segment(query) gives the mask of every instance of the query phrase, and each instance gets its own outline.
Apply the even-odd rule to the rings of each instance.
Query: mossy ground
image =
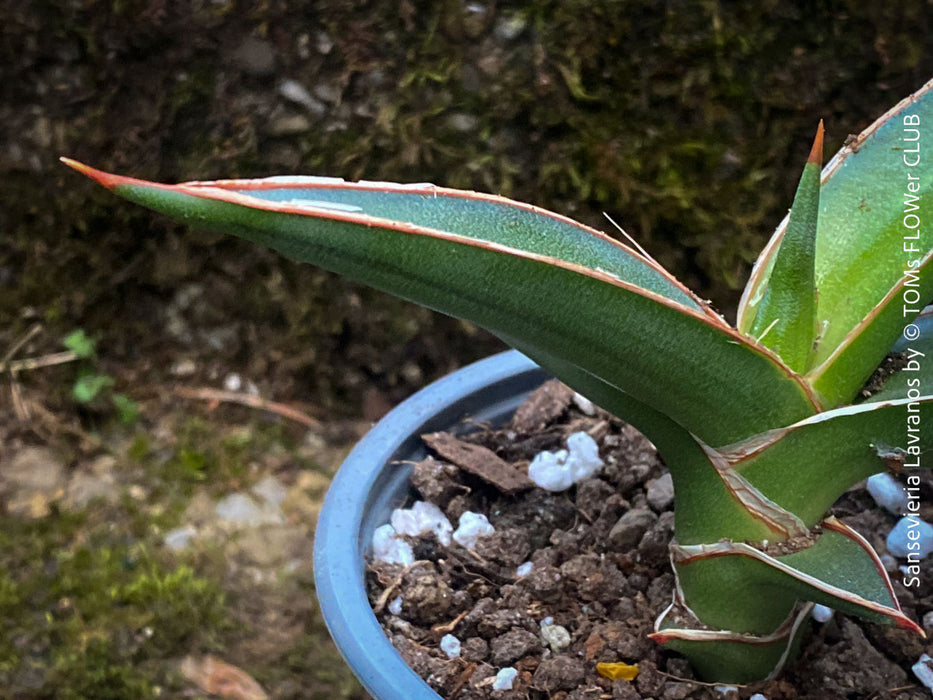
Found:
[[[0,686],[18,698],[178,696],[186,686],[173,669],[184,654],[212,651],[245,668],[280,697],[354,698],[359,692],[326,639],[306,574],[279,588],[231,582],[223,549],[170,555],[161,544],[162,533],[181,522],[192,500],[248,486],[261,473],[282,469],[303,439],[235,407],[212,412],[172,396],[171,385],[216,386],[231,371],[253,379],[268,398],[296,402],[326,424],[325,440],[342,445],[357,434],[334,418],[372,417],[426,381],[502,346],[487,334],[230,239],[186,230],[120,202],[59,166],[56,156],[69,155],[101,167],[161,180],[309,173],[357,178],[426,181],[510,195],[606,228],[600,212],[607,211],[676,274],[728,312],[753,258],[787,208],[817,121],[828,124],[828,152],[933,74],[933,56],[924,51],[933,15],[927,3],[873,4],[843,0],[802,7],[788,0],[755,3],[611,1],[345,3],[325,0],[252,4],[83,1],[7,4],[0,11],[0,265],[0,356],[36,322],[44,328],[17,356],[53,353],[66,333],[81,327],[98,341],[99,371],[116,377],[115,388],[142,406],[139,422],[125,426],[110,406],[78,406],[68,397],[75,378],[71,368],[38,370],[15,379],[33,409],[27,418],[16,413],[9,374],[0,383],[0,465],[29,445],[53,445],[73,474],[103,453],[118,459],[120,501],[75,513],[56,511],[35,522],[7,516],[0,524]],[[291,634],[250,646],[243,629],[271,630],[289,608]],[[311,110],[281,96],[283,80],[296,81],[316,100]],[[293,463],[327,475],[338,460],[335,452],[323,464]],[[273,616],[233,620],[235,610],[264,610]],[[148,495],[144,501],[127,495],[135,479]],[[249,55],[249,41],[269,55]]]
[[[245,670],[274,698],[363,698],[363,693],[333,647],[315,604],[310,565],[311,527],[327,482],[349,441],[361,432],[355,423],[330,425],[330,436],[309,436],[266,415],[235,407],[206,411],[201,406],[146,400],[134,425],[125,425],[114,410],[97,412],[92,421],[101,442],[83,440],[80,432],[63,431],[48,442],[66,466],[62,482],[32,499],[47,499],[48,514],[34,519],[18,513],[0,517],[0,697],[73,699],[202,697],[180,671],[183,657],[211,654]],[[305,563],[284,568],[279,561],[251,562],[243,541],[249,534],[200,526],[200,534],[181,552],[166,547],[165,534],[211,513],[214,503],[225,494],[243,492],[271,473],[287,485],[299,474],[317,474],[319,478],[292,488],[288,527],[307,527]],[[82,507],[69,506],[70,485],[77,476],[94,470],[104,454],[113,489]],[[37,442],[40,423],[16,420],[3,428],[0,460],[12,465],[18,452]],[[19,386],[27,406],[42,396],[54,396],[46,380],[69,380],[64,368],[56,377],[23,377]],[[49,406],[59,418],[82,410],[66,400]],[[191,504],[206,503],[199,516]],[[14,411],[4,396],[3,410]]]

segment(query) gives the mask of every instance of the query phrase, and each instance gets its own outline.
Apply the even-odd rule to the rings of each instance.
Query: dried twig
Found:
[[[21,371],[26,371],[71,362],[79,358],[73,351],[63,351],[33,358],[26,358],[19,360],[12,360],[8,358],[0,363],[0,373],[9,371],[14,373]]]
[[[237,392],[205,388],[197,388],[175,387],[174,392],[178,397],[216,402],[234,403],[257,409],[268,411],[299,423],[312,430],[319,431],[323,427],[320,421],[290,406],[280,403],[269,401],[258,396]]]
[[[0,361],[0,366],[6,365],[11,358],[15,356],[18,351],[35,336],[41,332],[42,328],[41,324],[36,323],[18,340],[9,348]]]
[[[15,373],[10,371],[10,388],[12,401],[15,414],[20,422],[25,422],[29,420],[31,416],[28,406],[24,400],[22,395],[22,391]]]

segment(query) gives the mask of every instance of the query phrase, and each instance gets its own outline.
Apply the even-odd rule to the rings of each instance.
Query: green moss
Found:
[[[224,596],[217,581],[197,575],[191,567],[150,554],[147,547],[79,517],[58,515],[30,523],[5,517],[0,522],[0,551],[4,551],[4,572],[0,577],[0,618],[3,622],[0,646],[0,687],[34,686],[38,698],[147,698],[159,696],[158,686],[178,683],[172,677],[170,659],[187,652],[212,648],[227,625],[223,610]]]

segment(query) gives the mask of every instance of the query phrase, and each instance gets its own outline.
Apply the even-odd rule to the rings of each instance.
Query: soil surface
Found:
[[[815,623],[799,660],[774,681],[733,688],[698,683],[684,658],[662,651],[647,638],[657,615],[671,603],[673,582],[667,550],[673,531],[673,493],[669,477],[653,446],[633,428],[585,404],[586,415],[554,381],[547,396],[536,391],[504,429],[482,428],[456,437],[495,452],[505,469],[521,471],[539,450],[561,450],[568,435],[582,430],[597,439],[605,465],[599,474],[557,494],[533,487],[506,496],[493,479],[431,457],[416,467],[412,478],[419,497],[440,506],[454,526],[465,510],[486,514],[496,532],[479,539],[473,552],[454,543],[444,548],[432,534],[413,539],[414,565],[374,563],[369,569],[370,598],[387,635],[411,667],[445,698],[454,700],[503,699],[565,700],[657,698],[662,700],[744,698],[760,693],[770,700],[882,699],[919,700],[930,696],[909,670],[923,652],[933,653],[933,645],[911,633],[834,614],[826,624]],[[839,500],[833,513],[865,535],[880,554],[885,554],[884,538],[897,519],[877,507],[861,485]],[[913,619],[929,621],[933,603],[933,578],[924,575],[921,588],[905,589],[898,581],[897,563],[886,557],[901,606]],[[599,662],[621,662],[639,667],[635,680],[610,680],[596,672]],[[510,666],[519,671],[511,690],[491,690],[497,671]],[[461,655],[450,659],[439,644],[446,633],[460,639]],[[530,573],[516,571],[525,561],[533,564]],[[437,433],[426,441],[437,450]]]

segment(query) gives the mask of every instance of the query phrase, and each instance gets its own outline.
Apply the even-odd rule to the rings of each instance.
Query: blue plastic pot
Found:
[[[465,367],[436,382],[406,400],[375,425],[342,464],[327,494],[317,525],[314,548],[314,572],[317,594],[324,620],[342,656],[369,693],[378,700],[436,700],[440,698],[403,660],[386,636],[371,609],[365,591],[364,578],[365,560],[375,528],[389,521],[391,511],[402,504],[412,492],[409,481],[411,466],[398,461],[419,461],[428,455],[419,437],[423,433],[455,428],[466,418],[496,424],[506,421],[526,395],[548,378],[544,371],[522,354],[510,350]]]

